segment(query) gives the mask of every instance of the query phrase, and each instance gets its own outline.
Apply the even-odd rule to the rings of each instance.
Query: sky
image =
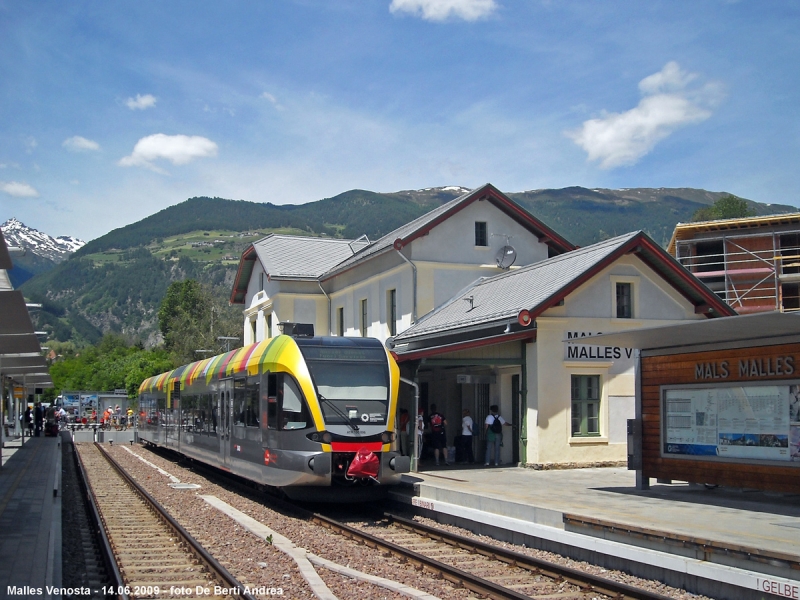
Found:
[[[781,0],[616,0],[304,0],[212,2],[202,0],[87,2],[0,0],[0,223],[12,217],[53,236],[72,235],[88,241],[197,195],[280,204],[302,204],[358,188],[382,192],[452,185],[473,188],[488,182],[507,192],[573,186],[593,188],[690,187],[727,192],[761,202],[800,205],[800,67],[800,4]]]

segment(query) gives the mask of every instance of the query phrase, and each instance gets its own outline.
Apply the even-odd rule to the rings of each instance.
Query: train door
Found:
[[[230,466],[231,432],[232,388],[232,379],[220,380],[218,396],[220,459],[223,466]]]

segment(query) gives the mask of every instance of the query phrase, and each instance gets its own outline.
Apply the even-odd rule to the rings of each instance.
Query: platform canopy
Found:
[[[52,380],[49,374],[47,362],[41,354],[41,346],[37,337],[22,293],[15,290],[0,291],[0,374],[10,377],[17,383],[35,384],[39,387],[52,387]]]
[[[613,346],[668,353],[670,351],[692,347],[714,345],[727,345],[750,346],[766,343],[770,344],[795,341],[800,335],[800,313],[765,312],[740,316],[726,317],[709,320],[690,321],[672,325],[591,336],[591,345]],[[575,342],[567,339],[563,342]]]
[[[47,368],[47,360],[38,353],[31,353],[29,354],[0,354],[0,371],[4,372],[9,369],[21,367],[28,368]]]

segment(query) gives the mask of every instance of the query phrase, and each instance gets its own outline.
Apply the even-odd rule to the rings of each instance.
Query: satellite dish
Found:
[[[508,269],[514,264],[517,255],[515,249],[509,245],[505,245],[500,250],[496,256],[495,259],[497,266],[502,269]]]

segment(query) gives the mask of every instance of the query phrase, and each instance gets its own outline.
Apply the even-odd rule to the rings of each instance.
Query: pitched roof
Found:
[[[231,295],[231,303],[243,303],[256,258],[261,262],[270,279],[299,280],[315,280],[332,267],[351,256],[358,245],[351,240],[294,236],[275,234],[271,234],[247,247],[242,255]]]
[[[575,249],[574,245],[537,219],[492,185],[487,183],[448,202],[385,235],[327,272],[322,277],[323,281],[358,264],[371,257],[393,249],[399,250],[417,238],[425,235],[434,227],[476,201],[488,201],[519,222],[542,241],[552,247],[556,252],[560,253]]]
[[[637,231],[582,248],[509,272],[488,278],[482,278],[440,307],[394,338],[395,350],[402,357],[403,353],[414,352],[432,344],[447,345],[447,338],[464,339],[460,334],[477,331],[493,329],[493,339],[504,334],[517,337],[529,327],[519,324],[518,319],[522,311],[528,311],[531,322],[544,311],[560,302],[569,294],[619,257],[627,253],[634,253],[695,305],[696,311],[711,317],[737,314],[701,282],[688,272],[642,231]]]

